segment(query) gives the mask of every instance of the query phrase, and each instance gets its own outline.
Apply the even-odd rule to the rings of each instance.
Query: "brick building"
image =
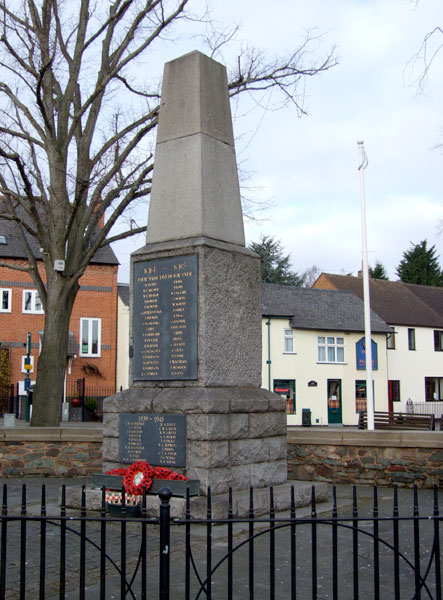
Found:
[[[116,380],[117,304],[117,280],[118,260],[110,247],[105,247],[98,251],[79,282],[80,288],[74,305],[69,328],[69,340],[66,376],[66,396],[74,396],[78,380],[85,380],[86,389],[93,387],[106,388],[107,392],[114,393]],[[31,365],[30,378],[34,381],[39,353],[40,339],[44,326],[44,313],[36,287],[28,273],[6,267],[0,265],[0,339],[2,350],[6,348],[9,354],[10,372],[10,384],[14,384],[20,395],[24,393],[25,364],[27,334],[31,333]],[[27,265],[26,257],[14,233],[12,224],[0,219],[0,262],[23,266]],[[35,243],[31,246],[38,261],[40,257],[39,249]],[[39,266],[44,281],[44,270],[42,261]]]

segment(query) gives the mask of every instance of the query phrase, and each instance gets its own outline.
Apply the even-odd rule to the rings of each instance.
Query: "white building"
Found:
[[[118,289],[117,312],[117,342],[116,387],[117,391],[123,389],[127,389],[129,385],[129,284],[124,284],[118,283]]]
[[[372,279],[370,279],[370,288],[371,308],[393,328],[394,332],[387,340],[388,358],[389,409],[397,412],[407,410],[408,401],[412,401],[414,412],[432,413],[439,417],[443,412],[443,288]],[[322,273],[314,285],[315,288],[342,290],[350,290],[362,298],[362,278]]]
[[[357,425],[360,410],[366,410],[366,379],[364,345],[364,313],[362,300],[350,292],[330,291],[269,284],[262,284],[262,329],[263,335],[262,386],[286,397],[287,401],[288,425],[302,425],[303,413],[315,425]],[[371,317],[373,360],[373,383],[375,410],[388,411],[387,361],[386,336],[393,330],[373,311]]]

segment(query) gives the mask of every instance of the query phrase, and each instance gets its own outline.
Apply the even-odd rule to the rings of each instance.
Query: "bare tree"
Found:
[[[314,286],[313,285],[320,275],[322,271],[321,270],[318,266],[314,264],[304,272],[303,276],[304,282],[304,287],[308,288],[312,288]]]
[[[412,56],[405,67],[413,71],[418,65],[419,73],[415,80],[417,87],[418,93],[423,93],[428,80],[429,72],[436,59],[443,47],[443,28],[439,26],[436,26],[424,36],[421,46],[414,56]]]
[[[428,81],[430,71],[441,52],[443,48],[443,26],[435,26],[432,30],[427,32],[423,39],[420,47],[416,53],[409,59],[405,68],[409,70],[412,75],[416,67],[418,67],[418,76],[415,77],[414,82],[417,87],[417,95],[423,94]],[[439,233],[443,233],[443,218],[437,224]],[[441,149],[443,144],[439,143],[435,147]],[[418,2],[418,0],[413,2],[415,6]]]
[[[30,274],[38,290],[45,312],[45,323],[35,387],[32,420],[32,426],[59,425],[66,360],[69,322],[81,275],[98,249],[117,240],[144,231],[144,226],[115,234],[117,221],[139,198],[146,202],[149,196],[154,162],[152,151],[158,118],[160,96],[155,78],[143,89],[137,85],[142,63],[145,71],[151,47],[164,42],[178,22],[185,26],[191,0],[115,0],[93,3],[88,0],[24,0],[19,6],[17,0],[0,0],[1,29],[0,46],[1,79],[0,84],[0,196],[0,218],[11,221],[27,255],[28,265],[19,267]],[[335,64],[333,51],[316,65],[306,64],[306,54],[310,41],[309,36],[302,48],[281,59],[266,62],[260,53],[252,52],[238,56],[229,86],[232,96],[242,92],[261,93],[274,89],[302,110],[301,82],[307,77],[329,69]],[[54,271],[53,264],[56,259],[66,260],[64,272]],[[43,250],[38,261],[32,247],[36,245]],[[106,212],[104,227],[97,226]]]

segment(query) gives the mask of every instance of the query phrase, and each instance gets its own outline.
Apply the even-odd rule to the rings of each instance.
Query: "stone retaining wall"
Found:
[[[94,472],[102,472],[102,433],[101,428],[68,428],[17,428],[0,430],[0,477],[43,476],[87,476]]]
[[[400,486],[410,487],[415,483],[420,487],[431,487],[435,484],[443,486],[443,432],[383,431],[334,430],[327,428],[288,429],[288,475],[290,479],[310,481],[325,481],[334,483],[367,484],[385,486],[396,484]]]
[[[307,428],[289,428],[288,433],[288,479],[345,483],[410,486],[416,483],[421,487],[430,487],[436,484],[443,486],[443,432],[360,431],[346,428],[336,429],[311,427]],[[35,476],[85,476],[102,471],[102,427],[70,427],[66,428],[22,428],[0,429],[0,477]]]

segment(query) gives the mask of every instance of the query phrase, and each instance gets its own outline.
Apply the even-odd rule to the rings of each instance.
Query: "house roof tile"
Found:
[[[374,279],[370,279],[370,307],[388,323],[394,325],[407,325],[429,327],[443,327],[443,288]],[[320,277],[315,284],[317,290],[317,285],[322,285],[321,278],[325,278],[337,290],[348,290],[363,298],[363,278],[324,273]]]
[[[364,312],[362,299],[350,291],[343,291],[302,288],[272,284],[262,284],[262,316],[290,318],[292,327],[300,329],[310,329],[334,331],[364,331]],[[373,311],[371,311],[371,328],[373,332],[382,333],[387,333],[392,331],[383,319]]]
[[[0,236],[5,236],[7,243],[0,243],[0,259],[10,258],[27,260],[27,257],[17,236],[14,229],[14,224],[10,221],[4,219],[0,219]],[[110,246],[106,246],[98,249],[91,260],[91,264],[102,264],[117,265],[119,262],[114,252]],[[34,255],[37,259],[41,259],[40,246],[39,242],[29,234],[25,235]]]

